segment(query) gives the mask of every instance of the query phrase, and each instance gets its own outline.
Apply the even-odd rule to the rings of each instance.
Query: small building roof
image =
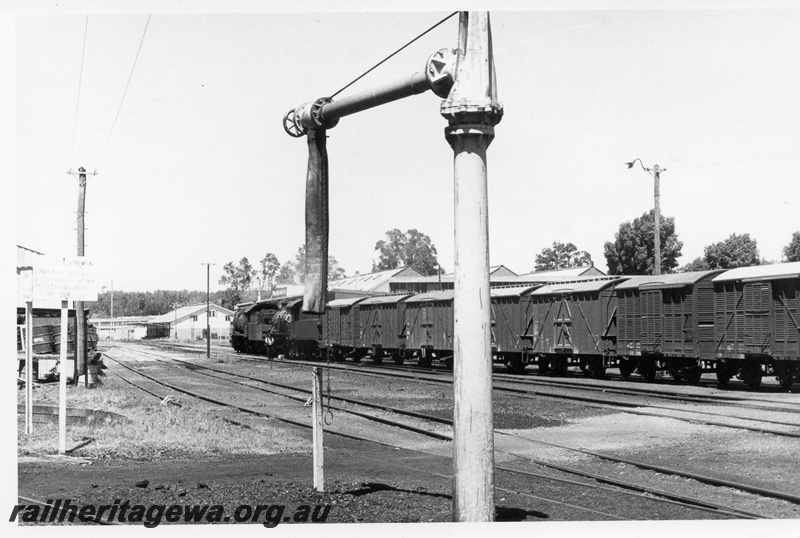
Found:
[[[179,322],[189,316],[205,313],[207,305],[203,304],[182,306],[165,314],[158,316],[151,317],[147,323],[170,323],[175,322],[176,318]],[[209,308],[228,315],[233,315],[234,312],[216,304],[210,303]]]
[[[768,280],[792,278],[800,278],[800,262],[789,262],[785,263],[736,268],[726,271],[713,279],[713,282],[731,281],[738,280]]]
[[[400,277],[422,277],[421,273],[410,267],[405,266],[399,268],[352,276],[328,282],[328,290],[333,290],[338,289],[358,291],[373,291],[379,288],[392,279]]]
[[[643,288],[652,289],[659,289],[674,288],[693,285],[703,279],[720,273],[723,270],[714,270],[710,271],[698,271],[682,273],[676,273],[657,275],[650,275],[632,276],[627,280],[616,286],[616,290],[635,289],[639,289]]]

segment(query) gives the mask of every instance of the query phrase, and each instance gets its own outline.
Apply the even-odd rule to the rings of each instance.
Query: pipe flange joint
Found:
[[[335,118],[331,120],[326,120],[322,113],[323,106],[332,102],[332,99],[328,97],[324,97],[316,100],[311,106],[310,115],[313,122],[318,128],[327,129],[335,127],[338,124],[339,118]]]
[[[455,73],[457,62],[457,49],[444,48],[437,51],[430,56],[427,62],[425,71],[428,82],[433,92],[439,97],[444,99],[447,98],[453,86],[455,79]]]

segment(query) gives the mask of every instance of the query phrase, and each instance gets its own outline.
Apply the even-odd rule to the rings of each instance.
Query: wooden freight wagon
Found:
[[[713,279],[715,294],[715,341],[713,355],[723,366],[718,374],[721,383],[725,383],[738,372],[749,386],[756,387],[760,385],[763,374],[772,370],[783,387],[791,386],[800,366],[800,261],[782,264],[739,268],[727,271]]]
[[[502,362],[511,373],[518,374],[522,373],[528,364],[534,363],[536,359],[532,352],[530,329],[532,308],[529,293],[542,285],[533,286],[498,288],[491,288],[492,348],[495,357],[498,362]]]
[[[378,363],[382,362],[384,354],[389,354],[396,364],[403,364],[406,356],[406,340],[404,315],[405,305],[403,301],[411,294],[400,294],[371,297],[358,303],[361,330],[360,339],[361,348],[371,350],[373,362]]]
[[[443,361],[448,368],[453,366],[453,334],[454,330],[453,311],[454,290],[445,290],[414,295],[404,301],[404,331],[408,348],[415,350],[419,357],[419,366],[428,367],[432,364],[433,358]]]
[[[550,370],[563,375],[571,365],[579,366],[585,374],[602,377],[608,367],[618,367],[625,378],[634,371],[627,361],[620,363],[616,351],[617,329],[617,297],[613,287],[621,280],[596,280],[592,281],[547,285],[537,289],[530,294],[531,308],[530,330],[532,351],[539,356],[539,371],[546,372]]]
[[[322,329],[322,347],[327,349],[330,356],[335,360],[344,360],[346,356],[351,356],[355,362],[360,362],[361,358],[366,355],[366,351],[361,348],[361,326],[357,303],[364,301],[366,297],[349,297],[351,298],[336,299],[327,303]]]
[[[716,270],[671,274],[633,277],[615,286],[618,302],[618,328],[617,353],[627,358],[636,360],[639,372],[646,380],[653,380],[658,370],[666,370],[676,379],[684,379],[693,383],[698,381],[704,370],[712,371],[714,361],[704,361],[700,358],[713,347],[714,333],[714,293],[712,279],[723,271]]]

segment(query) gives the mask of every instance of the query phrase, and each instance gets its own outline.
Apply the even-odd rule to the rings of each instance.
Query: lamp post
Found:
[[[661,275],[661,260],[660,237],[660,173],[666,171],[666,168],[662,168],[656,163],[652,169],[645,167],[640,159],[637,158],[630,162],[625,163],[629,170],[638,161],[644,170],[654,177],[654,262],[653,275]]]

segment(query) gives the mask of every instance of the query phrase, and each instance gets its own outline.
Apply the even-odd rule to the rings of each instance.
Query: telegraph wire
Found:
[[[388,56],[379,62],[342,88],[330,96],[331,99],[343,91],[381,65],[416,41],[442,24],[458,13],[460,13],[457,11],[450,14],[420,34]]]
[[[75,139],[77,124],[80,99],[82,84],[82,75],[84,64],[86,45],[88,29],[89,15],[87,14],[86,18],[83,44],[80,68],[79,82],[73,130],[69,162],[71,164],[74,152]]]
[[[152,14],[148,14],[148,17],[132,67],[117,111],[110,131],[97,162],[101,161],[111,137],[125,99],[135,68],[146,34]]]

